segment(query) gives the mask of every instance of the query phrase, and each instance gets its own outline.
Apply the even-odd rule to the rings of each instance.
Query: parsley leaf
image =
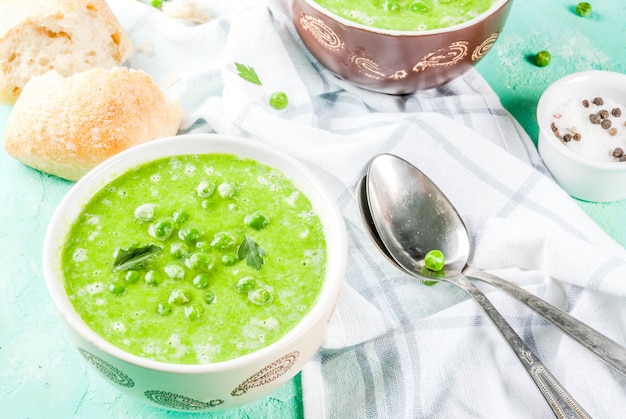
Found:
[[[163,1],[169,1],[167,0],[151,0],[149,4],[153,7],[157,8],[158,9],[162,9],[163,3]]]
[[[244,239],[240,245],[237,251],[237,255],[240,260],[242,260],[245,258],[248,265],[253,268],[259,270],[264,262],[262,257],[265,255],[265,250],[256,243],[253,239],[246,235]]]
[[[128,249],[120,249],[114,262],[113,267],[113,271],[121,271],[131,270],[144,267],[151,258],[160,252],[162,248],[153,244],[150,244],[139,248],[139,244],[134,244]]]
[[[240,77],[249,82],[256,85],[262,85],[262,84],[254,68],[246,66],[246,65],[235,62],[236,68]]]

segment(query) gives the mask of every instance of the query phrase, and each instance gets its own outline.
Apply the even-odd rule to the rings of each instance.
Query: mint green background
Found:
[[[558,0],[543,1],[539,0],[513,0],[513,6],[504,30],[491,52],[478,63],[477,68],[499,96],[504,107],[510,111],[536,143],[538,129],[535,112],[540,95],[550,84],[563,76],[574,72],[592,70],[604,70],[626,73],[626,2],[618,0],[590,1],[593,11],[588,17],[582,18],[575,14],[576,1]],[[589,215],[608,233],[622,245],[626,247],[626,200],[615,203],[593,203],[577,201],[583,210]],[[539,68],[532,64],[532,57],[540,50],[548,50],[553,58],[547,67]]]
[[[10,158],[0,147],[0,264],[2,271],[0,280],[0,416],[10,419],[17,418],[294,418],[303,418],[300,376],[295,378],[265,398],[238,409],[208,414],[179,414],[151,407],[122,395],[88,367],[77,352],[67,342],[61,328],[61,323],[46,291],[41,266],[41,248],[47,225],[55,208],[72,184],[35,171]],[[513,5],[507,26],[491,52],[476,67],[500,97],[504,106],[514,115],[534,140],[537,136],[535,110],[540,94],[550,83],[567,74],[577,71],[600,69],[626,73],[626,3],[619,0],[592,1],[594,11],[590,17],[581,18],[572,13],[577,2],[561,0],[516,0]],[[594,220],[622,245],[626,246],[626,201],[602,204],[576,201]],[[548,67],[538,68],[529,61],[532,54],[545,49],[552,53],[552,62]],[[4,132],[4,126],[10,107],[0,107],[0,132]]]

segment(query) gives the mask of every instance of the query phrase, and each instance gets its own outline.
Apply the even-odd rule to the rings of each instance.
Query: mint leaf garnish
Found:
[[[246,235],[239,247],[237,253],[238,258],[242,260],[245,258],[248,265],[253,268],[259,270],[264,262],[263,258],[262,258],[265,254],[265,250],[254,241],[253,239]]]
[[[241,78],[253,84],[261,86],[262,84],[254,68],[235,62],[235,65],[239,75]]]
[[[149,260],[154,256],[160,252],[162,248],[153,244],[147,245],[139,248],[139,244],[134,244],[128,249],[120,249],[114,262],[113,267],[113,271],[121,271],[132,270],[145,267]]]

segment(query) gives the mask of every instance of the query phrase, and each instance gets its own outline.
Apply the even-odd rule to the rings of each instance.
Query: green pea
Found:
[[[430,286],[435,284],[440,281],[436,279],[444,278],[446,274],[442,271],[434,271],[425,266],[420,269],[420,273],[423,278],[429,278],[433,280],[426,279],[422,279],[421,282],[425,285]]]
[[[264,228],[268,225],[270,221],[269,217],[260,211],[256,211],[250,214],[249,214],[244,217],[244,224],[245,224],[257,230],[260,230]]]
[[[208,287],[210,283],[210,277],[207,273],[202,273],[197,275],[193,278],[192,282],[195,287],[200,289],[204,289]]]
[[[149,204],[143,204],[137,207],[134,211],[134,216],[137,220],[144,221],[150,221],[153,219],[154,215],[154,204],[153,204],[147,203]]]
[[[150,3],[151,6],[158,9],[162,9],[163,1],[164,0],[151,0]]]
[[[271,95],[269,99],[269,103],[271,106],[277,110],[281,110],[287,107],[288,105],[288,98],[285,92],[276,92],[272,94]]]
[[[175,223],[179,225],[182,224],[187,221],[189,217],[187,213],[185,211],[181,210],[177,210],[172,213],[172,219]]]
[[[385,11],[390,12],[397,12],[401,10],[401,7],[398,0],[387,0],[383,2],[382,6]]]
[[[235,289],[239,292],[242,293],[246,293],[253,290],[257,288],[257,284],[255,279],[251,277],[246,277],[239,279],[235,285]]]
[[[235,253],[230,253],[223,255],[221,259],[223,264],[226,266],[231,266],[238,262],[240,260],[239,259]]]
[[[161,281],[160,275],[157,271],[153,270],[149,270],[145,275],[144,277],[144,281],[147,285],[154,286],[158,285]]]
[[[431,10],[432,8],[432,3],[429,1],[423,0],[419,0],[411,3],[409,7],[411,11],[418,13],[425,13]]]
[[[174,280],[180,280],[184,279],[185,275],[185,268],[180,263],[172,262],[165,265],[163,269],[167,277]]]
[[[218,187],[218,193],[221,197],[225,199],[232,198],[235,194],[235,188],[233,184],[226,182],[222,182]]]
[[[257,288],[248,292],[248,300],[253,303],[257,305],[264,305],[269,304],[273,300],[273,296],[271,292],[264,288]]]
[[[551,59],[551,54],[547,51],[544,50],[537,53],[535,57],[535,64],[539,67],[544,67],[548,65],[550,63]]]
[[[127,270],[124,276],[125,281],[129,284],[131,284],[135,283],[139,280],[141,275],[139,271],[135,270]]]
[[[189,303],[190,303],[191,299],[187,292],[184,289],[180,288],[175,288],[170,294],[168,301],[169,304],[181,305],[185,305]]]
[[[235,245],[237,240],[234,234],[229,232],[223,231],[215,233],[211,246],[223,251],[231,248]]]
[[[173,234],[174,228],[172,221],[168,219],[161,219],[150,225],[148,231],[151,236],[160,240],[166,240],[170,238]]]
[[[203,309],[200,305],[193,303],[184,308],[184,313],[187,318],[192,321],[195,321],[202,317],[203,313]]]
[[[180,259],[187,256],[189,253],[189,248],[187,244],[182,242],[175,242],[170,245],[170,254],[175,258]]]
[[[208,291],[207,291],[204,298],[205,298],[205,302],[208,304],[212,304],[215,303],[217,298],[215,292],[211,290],[210,290]]]
[[[199,250],[208,250],[210,247],[210,243],[206,241],[200,241],[196,242],[196,248]]]
[[[108,288],[111,293],[117,295],[121,294],[125,291],[126,287],[125,286],[121,281],[114,281],[109,284]]]
[[[202,230],[196,227],[192,226],[185,226],[178,231],[178,237],[186,242],[191,243],[196,243],[204,234]]]
[[[425,267],[433,271],[438,272],[442,270],[445,264],[445,260],[443,252],[435,249],[428,252],[425,256],[424,261]]]
[[[202,198],[206,198],[210,197],[214,194],[216,187],[214,183],[207,181],[202,181],[197,185],[196,189],[197,195]]]
[[[577,15],[584,17],[588,16],[592,11],[592,7],[590,3],[586,2],[582,2],[578,3],[575,10]]]
[[[215,260],[213,256],[205,252],[200,251],[192,254],[187,258],[186,263],[189,268],[202,271],[208,271],[212,269],[214,265]]]
[[[210,200],[203,200],[201,203],[201,205],[202,209],[207,210],[212,210],[215,206],[214,202]]]
[[[171,306],[167,303],[164,303],[162,302],[157,305],[157,313],[162,316],[164,316],[169,315],[172,311],[172,310]]]

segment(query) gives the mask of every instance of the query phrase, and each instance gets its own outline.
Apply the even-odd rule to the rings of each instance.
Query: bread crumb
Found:
[[[147,41],[142,44],[135,44],[134,47],[134,52],[138,53],[143,54],[150,57],[155,55],[154,50],[154,43],[152,42]]]
[[[194,24],[200,24],[205,23],[211,20],[212,16],[207,5],[207,1],[197,0],[172,0],[164,3],[162,9],[165,14],[173,18],[186,20]]]

